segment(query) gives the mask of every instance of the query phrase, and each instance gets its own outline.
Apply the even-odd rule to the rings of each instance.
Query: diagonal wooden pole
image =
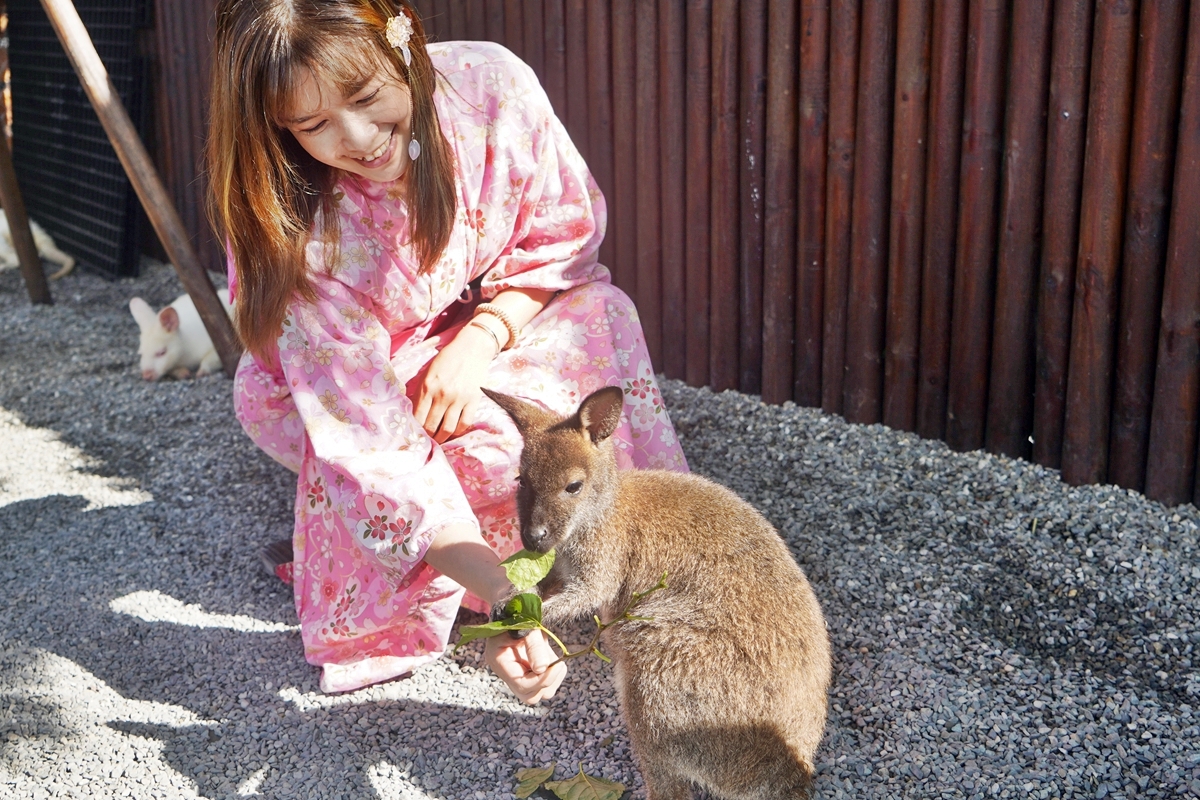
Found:
[[[52,298],[32,234],[25,208],[19,189],[11,156],[5,136],[0,129],[0,203],[7,218],[13,243],[31,302],[37,304],[53,304]]]
[[[225,372],[233,377],[242,350],[231,324],[209,279],[192,249],[185,229],[145,149],[71,0],[40,0],[138,196],[186,290],[192,298],[219,355]]]

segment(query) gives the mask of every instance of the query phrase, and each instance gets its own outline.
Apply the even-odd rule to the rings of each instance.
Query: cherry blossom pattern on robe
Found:
[[[688,469],[658,390],[636,309],[596,259],[606,220],[604,199],[529,68],[501,46],[484,43],[445,43],[428,48],[441,77],[434,101],[455,158],[459,207],[449,244],[433,269],[423,275],[407,240],[407,209],[400,186],[347,177],[337,185],[337,243],[332,248],[318,230],[306,249],[315,298],[292,302],[272,357],[243,356],[235,381],[235,409],[245,430],[266,453],[297,474],[292,570],[295,600],[307,660],[322,667],[322,690],[347,691],[408,672],[443,654],[460,603],[482,611],[487,606],[423,562],[431,540],[448,524],[472,524],[501,557],[520,548],[514,496],[521,438],[506,414],[484,397],[472,430],[439,447],[413,419],[414,376],[469,320],[474,305],[512,287],[560,292],[524,329],[516,344],[493,360],[485,386],[527,398],[559,413],[572,413],[583,397],[604,385],[622,386],[627,404],[614,439],[620,467]]]

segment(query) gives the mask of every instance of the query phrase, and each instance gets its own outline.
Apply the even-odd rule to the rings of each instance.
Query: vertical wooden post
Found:
[[[503,15],[503,44],[528,64],[529,62],[524,41],[524,15],[523,0],[504,0]]]
[[[586,8],[584,0],[565,0],[565,8],[566,100],[566,117],[564,121],[574,143],[586,160],[590,158],[587,80],[587,27]]]
[[[1007,18],[1007,3],[996,0],[971,0],[969,14],[960,198],[953,299],[946,441],[955,450],[979,449],[984,443],[988,374],[993,303],[998,183],[1002,134]]]
[[[610,0],[592,0],[588,5],[587,69],[590,140],[591,150],[588,165],[598,185],[607,198],[613,193],[613,148],[611,76]],[[606,236],[600,247],[600,257],[602,264],[611,265],[616,245],[611,237]]]
[[[688,227],[686,206],[688,165],[692,163],[690,148],[683,146],[690,133],[687,122],[687,12],[685,0],[660,0],[659,5],[659,125],[661,161],[662,213],[661,219],[663,312],[662,316],[663,360],[657,367],[673,378],[682,379],[687,377],[688,338],[686,252]]]
[[[798,193],[796,305],[795,314],[794,399],[801,405],[820,407],[822,394],[823,312],[824,302],[826,166],[828,145],[829,87],[829,0],[800,0],[799,148]]]
[[[891,181],[891,211],[887,282],[886,335],[882,421],[890,427],[910,431],[916,428],[917,390],[926,146],[927,103],[930,68],[930,31],[932,4],[929,0],[899,0],[898,19],[892,176]]]
[[[738,167],[738,3],[734,0],[714,0],[712,12],[712,141],[710,161],[712,166],[711,203],[710,335],[709,340],[709,384],[714,391],[737,388],[739,368],[738,325],[738,244],[739,240]]]
[[[1080,214],[1080,227],[1062,458],[1062,478],[1072,484],[1097,483],[1106,478],[1113,362],[1123,207],[1127,171],[1137,20],[1124,0],[1100,0],[1097,4],[1086,146]]]
[[[917,403],[917,431],[922,437],[941,439],[945,434],[950,342],[950,318],[956,241],[967,13],[965,3],[935,2],[933,23],[927,163],[925,189],[920,346]]]
[[[796,75],[797,71],[796,20],[797,0],[776,0],[768,4],[767,105],[763,286],[763,331],[762,400],[771,403],[781,403],[792,398],[794,299],[796,196],[795,192],[797,127],[796,122]]]
[[[1161,322],[1146,478],[1146,495],[1172,506],[1197,496],[1194,483],[1200,410],[1200,225],[1196,224],[1195,211],[1200,208],[1200,3],[1193,1],[1190,11],[1169,237],[1163,294]]]
[[[633,25],[628,22],[633,18],[633,0],[613,0],[611,23],[612,42],[614,174],[614,197],[609,200],[610,212],[609,235],[615,238],[615,262],[613,270],[616,283],[636,301],[638,297],[636,179],[636,112],[635,107],[636,73]]]
[[[544,84],[548,76],[545,66],[545,37],[547,30],[545,19],[543,0],[521,0],[523,8],[523,30],[524,58],[538,76],[540,82]],[[600,4],[603,11],[607,15],[607,2]],[[610,85],[609,75],[604,75],[606,87]],[[608,42],[605,38],[605,49],[608,50]]]
[[[1031,450],[1029,439],[1032,429],[1034,342],[1033,322],[1036,314],[1036,283],[1040,240],[1046,110],[1052,14],[1052,0],[1017,0],[1013,7],[1010,81],[1007,105],[996,274],[996,297],[985,443],[990,451],[1014,457],[1027,457]]]
[[[641,317],[648,350],[653,363],[662,363],[662,293],[660,220],[661,198],[659,177],[658,64],[657,8],[655,0],[635,0],[636,120],[635,124],[636,138],[635,142],[637,179],[636,193],[638,222],[637,231],[637,259],[638,287],[637,304]]]
[[[1078,236],[1079,204],[1087,118],[1087,99],[1094,0],[1058,0],[1055,11],[1049,96],[1043,238],[1035,345],[1036,349],[1033,458],[1036,463],[1055,468],[1060,467]]]
[[[708,384],[710,289],[709,284],[711,261],[710,235],[711,127],[711,0],[688,0],[686,18],[686,108],[687,124],[685,132],[686,158],[686,192],[684,202],[686,218],[685,259],[686,279],[686,380],[690,385],[699,386]]]
[[[740,0],[740,19],[739,48],[740,53],[739,128],[741,146],[739,152],[740,219],[739,374],[739,387],[742,392],[757,394],[761,392],[763,349],[763,302],[764,192],[766,77],[765,47],[767,15],[766,0]]]
[[[880,422],[882,410],[883,358],[885,329],[892,122],[892,84],[895,54],[896,0],[872,0],[863,4],[856,131],[849,294],[853,301],[848,304],[844,398],[844,416],[849,422],[868,423]]]
[[[53,301],[32,234],[23,200],[17,180],[6,136],[3,131],[3,113],[0,113],[0,199],[23,277],[31,302],[35,304],[52,305]]]
[[[1117,335],[1108,481],[1140,492],[1144,485],[1163,279],[1169,224],[1168,206],[1179,112],[1182,54],[1187,25],[1185,3],[1142,3],[1130,153],[1128,199],[1125,208],[1119,319]]]
[[[192,249],[186,232],[131,122],[71,0],[40,0],[142,204],[181,280],[195,305],[221,359],[225,372],[232,377],[235,373],[241,350],[230,321],[208,277]]]
[[[843,413],[847,311],[851,248],[851,214],[854,180],[859,38],[859,0],[832,0],[830,16],[829,116],[825,216],[825,264],[822,347],[822,409],[828,413]]]
[[[545,22],[543,54],[545,71],[542,82],[557,116],[565,123],[567,111],[566,100],[566,68],[564,0],[544,0],[544,18]],[[613,199],[609,197],[610,211],[610,227]]]

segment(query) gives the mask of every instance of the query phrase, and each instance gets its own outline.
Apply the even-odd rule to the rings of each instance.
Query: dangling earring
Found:
[[[411,138],[408,147],[408,154],[410,158],[410,161],[414,161],[418,159],[421,153],[421,147],[419,143],[415,138]]]

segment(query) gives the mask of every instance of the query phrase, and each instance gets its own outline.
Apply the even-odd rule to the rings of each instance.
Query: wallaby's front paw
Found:
[[[489,613],[489,621],[497,621],[505,619],[511,616],[507,609],[508,604],[521,592],[514,591],[510,596],[493,605]],[[530,630],[525,630],[507,631],[509,637],[513,639],[520,639],[529,635]]]

